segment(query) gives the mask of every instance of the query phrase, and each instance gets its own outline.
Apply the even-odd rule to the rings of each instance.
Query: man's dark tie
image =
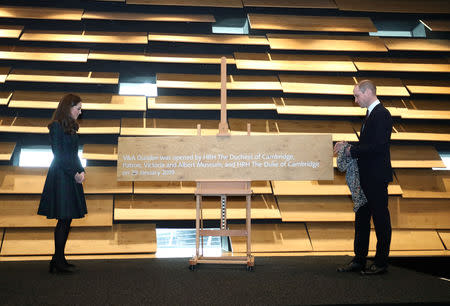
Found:
[[[361,133],[363,131],[367,120],[369,116],[369,112],[367,109],[366,114],[366,115],[363,121],[361,129]]]

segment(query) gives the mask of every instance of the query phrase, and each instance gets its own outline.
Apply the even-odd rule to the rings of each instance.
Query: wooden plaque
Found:
[[[119,137],[117,177],[118,181],[184,181],[209,180],[333,180],[332,145],[332,135],[315,135],[228,136],[194,136],[172,137]]]

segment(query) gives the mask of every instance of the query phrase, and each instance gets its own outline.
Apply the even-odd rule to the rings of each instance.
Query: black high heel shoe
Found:
[[[70,268],[75,269],[76,267],[76,265],[70,263],[69,264],[65,258],[64,259],[63,261],[65,266]]]
[[[53,260],[51,260],[49,266],[49,273],[56,273],[54,272],[61,273],[71,273],[74,271],[69,268],[62,263],[58,263]]]

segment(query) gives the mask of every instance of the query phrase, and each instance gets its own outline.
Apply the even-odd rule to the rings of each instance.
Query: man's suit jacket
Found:
[[[361,186],[369,186],[374,183],[387,183],[392,181],[392,170],[390,156],[390,143],[392,128],[392,119],[388,110],[380,103],[372,111],[370,115],[365,122],[361,132],[359,142],[351,147],[350,151],[352,158],[358,158],[358,164]]]

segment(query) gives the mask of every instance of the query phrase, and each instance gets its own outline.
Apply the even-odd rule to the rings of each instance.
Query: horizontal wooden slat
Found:
[[[320,16],[320,19],[317,16],[283,15],[259,14],[253,13],[249,13],[248,18],[251,29],[279,30],[294,31],[312,31],[335,32],[375,32],[377,30],[369,17],[336,17]]]
[[[450,81],[430,80],[403,80],[403,82],[409,91],[413,94],[450,94]]]
[[[373,81],[376,86],[376,92],[378,96],[409,96],[408,90],[405,87],[401,80],[397,78],[392,78],[382,77],[384,78],[368,76],[364,76],[362,77],[355,77],[356,82],[361,82],[362,80],[369,79]]]
[[[0,83],[4,83],[5,82],[8,75],[11,69],[10,67],[0,67]]]
[[[24,28],[23,26],[17,25],[0,25],[0,38],[19,38]]]
[[[59,42],[89,43],[128,44],[148,44],[147,36],[147,32],[93,32],[85,31],[79,32],[71,31],[73,32],[63,31],[47,31],[27,30],[21,36],[20,40],[25,41]]]
[[[216,7],[239,8],[243,7],[241,0],[126,0],[127,5],[128,4],[151,5],[158,5],[179,6],[183,6]]]
[[[314,251],[349,251],[353,250],[354,231],[354,227],[353,223],[307,223],[307,227],[311,240]],[[393,229],[392,233],[391,250],[395,251],[428,250],[443,250],[444,248],[435,230],[419,230]],[[374,229],[372,229],[370,236],[369,250],[375,250],[377,241]]]
[[[69,83],[101,84],[118,84],[119,77],[119,73],[104,72],[74,71],[58,71],[36,70],[31,70],[13,69],[8,75],[6,79],[8,81],[37,82]]]
[[[9,102],[13,94],[13,92],[11,91],[0,91],[0,106],[3,105],[8,105]]]
[[[304,224],[300,223],[298,224],[253,224],[251,231],[251,249],[252,253],[265,252],[283,252],[306,251],[310,251],[312,250],[310,241]],[[246,252],[246,237],[231,237],[231,243],[233,252]],[[241,230],[245,229],[245,224],[231,224],[229,227],[234,230]]]
[[[9,161],[11,158],[13,153],[16,146],[16,143],[14,142],[0,142],[0,161]]]
[[[220,97],[198,96],[159,96],[155,98],[148,98],[148,109],[151,110],[161,109],[180,110],[221,110]],[[276,109],[273,98],[267,97],[227,97],[227,110],[272,110]]]
[[[0,46],[0,59],[5,60],[33,61],[65,62],[86,62],[88,58],[89,49],[51,48],[26,47],[14,46]]]
[[[441,167],[445,168],[445,165],[437,151],[434,146],[421,144],[415,145],[409,145],[394,144],[390,146],[391,159],[392,167],[397,168],[426,168]]]
[[[339,10],[350,11],[379,12],[402,13],[415,13],[419,14],[436,13],[441,14],[450,13],[450,8],[446,0],[430,0],[426,1],[418,0],[409,0],[407,5],[403,0],[378,0],[376,4],[369,0],[335,0],[337,6]]]
[[[450,22],[449,20],[437,19],[420,19],[422,20],[418,20],[425,25],[429,30],[437,32],[449,32],[450,30]]]
[[[406,140],[429,141],[450,141],[450,127],[445,121],[436,123],[434,120],[434,122],[420,123],[404,121],[400,123],[394,123],[393,130],[396,132],[392,134],[391,139],[394,140]]]
[[[450,230],[439,230],[438,232],[439,236],[446,247],[447,250],[450,249]]]
[[[65,254],[96,254],[119,253],[152,253],[156,252],[156,232],[154,224],[117,224],[110,227],[85,227],[72,229],[65,250]],[[0,255],[37,255],[52,254],[54,251],[54,230],[49,228],[37,228],[35,229],[7,229],[5,235]]]
[[[303,222],[308,221],[313,222],[322,221],[326,222],[345,221],[354,221],[353,202],[349,196],[277,196],[277,200],[283,223],[284,222]]]
[[[234,56],[228,55],[200,54],[180,54],[158,53],[138,53],[122,52],[100,51],[93,50],[88,54],[88,59],[93,60],[101,60],[122,61],[145,62],[175,63],[202,64],[220,64],[222,55],[227,58],[227,64],[235,64]]]
[[[202,22],[207,23],[216,21],[213,15],[207,14],[148,14],[140,13],[118,12],[107,12],[85,11],[82,16],[82,19],[103,20],[115,20],[138,21],[165,22]]]
[[[430,198],[443,199],[450,199],[450,171],[448,170],[415,169],[396,169],[395,172],[403,192],[403,198],[417,198],[426,199]]]
[[[407,72],[433,72],[446,73],[450,72],[450,65],[447,60],[441,59],[435,59],[433,60],[421,58],[423,59],[392,58],[355,58],[354,62],[358,70],[365,71],[384,71]]]
[[[132,182],[117,181],[117,168],[112,166],[110,167],[96,167],[86,167],[86,176],[85,174],[86,179],[83,184],[85,194],[128,194],[132,193]]]
[[[156,41],[168,42],[191,43],[216,44],[223,44],[246,45],[268,45],[269,43],[265,36],[260,36],[239,35],[215,34],[185,34],[163,33],[149,33],[148,38],[149,42]]]
[[[194,195],[139,195],[127,196],[116,196],[115,201],[114,220],[195,220],[196,216],[196,200]],[[254,195],[252,198],[252,219],[281,219],[274,197],[270,195]],[[245,197],[227,197],[227,219],[246,219],[246,202]],[[202,201],[202,210],[203,218],[209,220],[217,220],[221,218],[220,197],[204,197]]]
[[[117,145],[115,144],[84,144],[83,149],[82,155],[84,159],[91,160],[104,160],[117,161],[118,156]]]
[[[201,124],[201,135],[216,135],[218,132],[218,126],[219,122],[215,120],[202,120],[180,119],[166,119],[144,118],[122,118],[121,123],[121,130],[119,134],[129,136],[172,136],[176,135],[193,136],[197,136],[197,125]]]
[[[0,18],[9,18],[32,19],[38,19],[61,20],[80,20],[83,13],[83,9],[61,9],[57,8],[35,7],[8,6],[7,6],[0,6]]]
[[[427,119],[450,120],[450,103],[448,103],[448,100],[441,99],[437,100],[433,99],[411,99],[407,100],[403,100],[407,108],[401,113],[401,117],[407,119]]]
[[[387,48],[391,51],[427,51],[446,52],[450,51],[450,40],[438,39],[432,39],[410,38],[382,38]]]
[[[146,111],[146,96],[129,96],[104,93],[76,93],[82,98],[82,110],[107,110],[111,111],[115,110],[122,111]],[[21,108],[44,109],[56,109],[61,98],[64,96],[65,92],[46,92],[24,91],[15,91],[8,106],[10,107]]]
[[[311,8],[332,9],[337,9],[336,4],[331,0],[242,0],[245,7],[267,7],[290,8]]]
[[[272,181],[273,190],[273,194],[277,196],[284,195],[313,196],[319,196],[334,195],[338,196],[347,195],[351,195],[351,194],[346,182],[344,173],[340,173],[336,168],[334,174],[334,180],[320,181]],[[394,176],[394,181],[389,184],[388,189],[388,193],[391,195],[395,195],[402,194],[402,189]]]
[[[195,74],[179,74],[157,73],[157,79],[156,83],[158,88],[177,88],[200,89],[211,89],[218,90],[221,88],[220,77],[219,75]],[[280,82],[276,76],[264,76],[232,75],[228,75],[227,80],[227,90],[282,90]]]
[[[39,206],[40,199],[40,195],[4,195],[0,197],[0,227],[53,227],[57,224],[55,219],[48,219],[44,216],[37,215],[37,210]],[[113,195],[86,195],[86,201],[88,209],[88,214],[83,218],[73,220],[72,226],[76,227],[85,226],[112,226],[113,216]]]
[[[370,37],[362,36],[358,37],[352,36],[336,36],[314,35],[302,35],[280,34],[266,34],[271,49],[294,50],[328,51],[353,51],[357,50],[360,52],[388,52],[382,40],[377,37]]]
[[[235,52],[234,55],[236,59],[236,65],[238,69],[265,70],[290,71],[327,71],[350,72],[355,72],[356,68],[350,58],[345,56],[296,55],[265,53],[247,53]]]

